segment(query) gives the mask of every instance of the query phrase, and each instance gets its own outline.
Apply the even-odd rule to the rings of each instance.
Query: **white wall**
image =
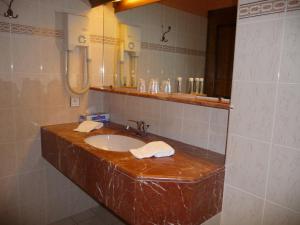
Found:
[[[230,113],[229,130],[229,140],[227,156],[225,187],[223,209],[221,221],[221,225],[295,225],[300,224],[300,101],[300,7],[299,1],[258,1],[240,0],[240,13],[237,28],[233,82],[232,101],[234,108]],[[265,4],[265,12],[276,12],[268,15],[261,15],[261,5]],[[250,15],[255,17],[247,17],[248,7],[253,7]],[[254,2],[252,6],[242,4]],[[259,8],[256,15],[254,8]]]
[[[10,20],[1,16],[0,21],[0,221],[1,225],[12,224],[42,225],[47,224],[93,206],[95,202],[55,169],[41,158],[40,126],[44,125],[77,121],[80,113],[85,111],[91,105],[99,110],[101,95],[90,93],[81,97],[81,108],[69,108],[69,93],[65,86],[63,70],[63,40],[62,35],[55,36],[55,32],[63,34],[62,12],[70,12],[84,14],[90,10],[88,1],[72,0],[49,1],[45,0],[18,0],[13,3],[14,12],[19,14],[19,19]],[[6,8],[4,2],[0,1],[1,14]],[[95,20],[100,20],[100,16],[93,10]],[[93,67],[100,66],[100,57],[98,63]],[[93,50],[97,49],[96,43]],[[98,61],[95,57],[94,63]]]

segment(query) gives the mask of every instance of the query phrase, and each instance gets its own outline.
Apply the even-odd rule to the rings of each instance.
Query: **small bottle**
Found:
[[[204,78],[200,78],[200,80],[199,78],[200,83],[199,87],[200,86],[199,92],[200,94],[204,94]]]
[[[176,90],[177,93],[181,93],[182,91],[182,77],[178,77],[177,79]]]
[[[198,94],[200,93],[200,78],[195,78],[195,93]]]
[[[187,90],[189,94],[192,94],[194,89],[194,78],[190,77],[189,79],[188,77],[188,85]]]

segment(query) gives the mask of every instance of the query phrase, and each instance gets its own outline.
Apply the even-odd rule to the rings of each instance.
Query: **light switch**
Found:
[[[80,97],[78,96],[71,96],[70,99],[70,106],[73,107],[79,107],[80,105]]]

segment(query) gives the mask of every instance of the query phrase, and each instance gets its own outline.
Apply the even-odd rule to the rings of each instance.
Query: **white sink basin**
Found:
[[[139,148],[146,144],[144,142],[137,139],[125,136],[119,135],[95,135],[97,136],[92,136],[85,139],[84,141],[88,144],[94,147],[98,148],[102,150],[118,152],[126,152],[132,149]]]

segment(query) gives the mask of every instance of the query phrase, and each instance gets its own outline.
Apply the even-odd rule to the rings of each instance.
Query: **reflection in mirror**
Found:
[[[105,68],[104,85],[108,86],[134,88],[142,92],[188,93],[188,94],[230,98],[233,62],[236,14],[236,0],[223,0],[222,5],[216,1],[201,1],[191,0],[184,1],[172,0],[164,0],[153,4],[149,4],[134,8],[119,7],[115,4],[116,10],[115,14],[111,2],[105,6],[104,17],[105,21],[104,30],[105,42],[104,55],[104,64]]]

